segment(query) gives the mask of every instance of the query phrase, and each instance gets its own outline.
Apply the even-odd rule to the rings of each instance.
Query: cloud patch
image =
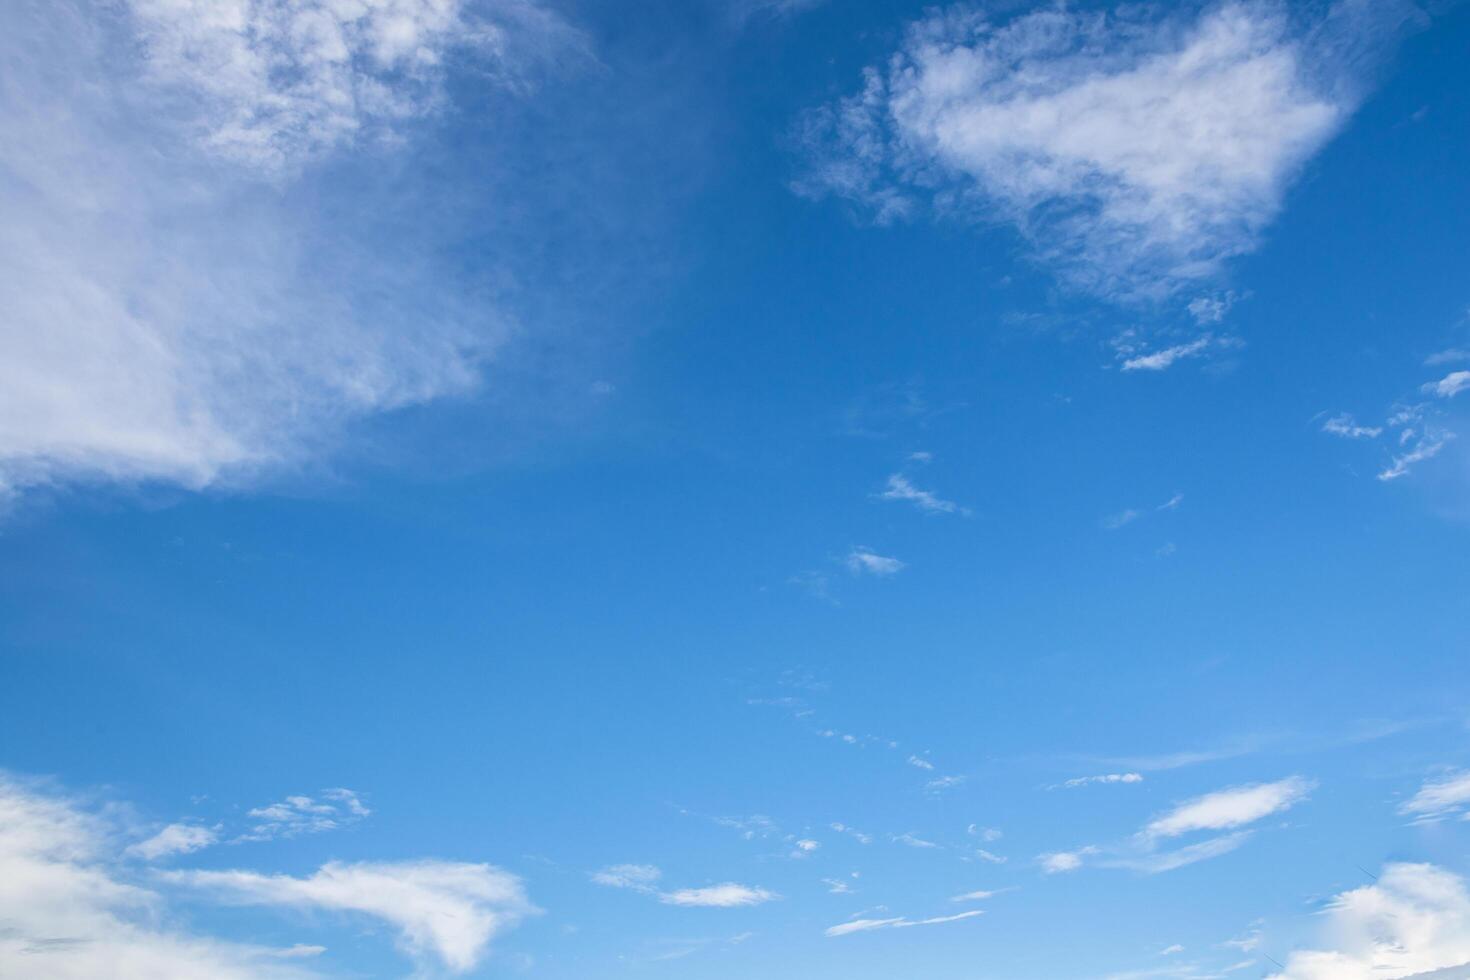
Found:
[[[757,905],[779,898],[777,894],[766,889],[730,882],[695,888],[687,888],[665,891],[657,886],[663,875],[661,869],[652,865],[622,864],[608,867],[593,873],[590,880],[608,887],[625,889],[656,897],[661,903],[689,907],[729,908]]]
[[[1470,893],[1463,878],[1435,865],[1400,863],[1387,865],[1375,883],[1338,894],[1324,910],[1324,937],[1332,948],[1292,952],[1283,970],[1269,980],[1375,980],[1386,977],[1443,976],[1448,980],[1470,974]]]
[[[374,919],[393,928],[400,946],[424,966],[437,963],[457,972],[473,968],[486,958],[491,940],[534,911],[517,877],[487,865],[432,861],[329,864],[304,879],[245,870],[217,872],[171,871],[140,878],[131,857],[158,857],[181,853],[200,838],[166,831],[125,852],[121,843],[133,830],[117,825],[124,808],[101,810],[66,797],[49,787],[25,783],[0,773],[0,923],[0,975],[65,978],[107,977],[116,980],[155,980],[166,977],[208,977],[223,980],[305,980],[324,976],[301,963],[326,951],[314,943],[275,948],[227,941],[174,924],[181,919],[169,913],[180,900],[210,898],[230,904],[251,904],[337,912]]]
[[[1005,18],[965,5],[930,14],[911,25],[900,47],[885,63],[866,69],[861,91],[807,114],[798,131],[807,152],[806,168],[793,184],[799,194],[847,198],[880,223],[911,217],[924,209],[965,221],[1004,222],[1020,230],[1036,256],[1074,286],[1113,298],[1161,297],[1218,276],[1227,260],[1255,249],[1295,176],[1351,115],[1361,94],[1352,79],[1375,44],[1413,15],[1409,6],[1339,3],[1315,23],[1293,18],[1283,4],[1229,1],[1197,13],[1141,4],[1111,13],[1054,6]],[[1217,307],[1199,306],[1195,316],[1211,319]]]

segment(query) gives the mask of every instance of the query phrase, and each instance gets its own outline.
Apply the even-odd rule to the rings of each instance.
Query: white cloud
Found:
[[[311,0],[130,0],[131,11],[145,54],[150,81],[197,104],[198,139],[212,152],[252,167],[278,171],[367,134],[388,136],[394,123],[430,112],[439,104],[445,62],[457,47],[476,48],[493,57],[504,36],[494,24],[470,24],[459,0],[393,0],[389,2],[315,2]]]
[[[812,839],[799,839],[794,842],[794,849],[791,856],[797,858],[803,858],[817,851],[821,846],[820,842]]]
[[[1179,944],[1173,944],[1160,951],[1159,955],[1164,956],[1174,955],[1184,951],[1185,947]]]
[[[946,775],[929,780],[925,785],[924,790],[929,793],[941,793],[964,784],[969,777],[959,775]]]
[[[1165,370],[1179,360],[1200,355],[1211,345],[1210,337],[1202,337],[1184,344],[1172,346],[1146,355],[1138,355],[1125,359],[1122,364],[1122,371],[1136,371],[1140,370],[1157,371]]]
[[[998,891],[990,890],[977,890],[954,896],[949,901],[956,902],[980,901],[988,899],[998,894]]]
[[[455,45],[471,45],[483,70],[544,44],[555,27],[532,3],[505,6],[519,25],[467,30],[456,0],[137,0],[127,3],[8,4],[0,16],[0,58],[7,68],[0,100],[0,308],[0,489],[79,481],[162,481],[197,489],[318,458],[353,419],[476,389],[483,363],[503,347],[515,325],[485,297],[482,282],[444,275],[433,256],[444,232],[427,220],[400,221],[412,206],[399,182],[315,183],[306,162],[436,102],[437,78]]]
[[[774,893],[762,888],[728,882],[700,888],[688,888],[669,891],[661,891],[656,885],[662,877],[661,869],[651,865],[623,864],[608,867],[592,874],[591,878],[596,884],[625,889],[657,897],[661,903],[695,907],[735,907],[759,904],[780,897]]]
[[[1374,884],[1338,894],[1325,911],[1324,941],[1331,949],[1293,952],[1287,959],[1284,971],[1273,975],[1271,980],[1375,980],[1386,977],[1406,978],[1457,967],[1464,970],[1442,975],[1448,980],[1470,974],[1470,896],[1463,878],[1430,864],[1389,864]]]
[[[1286,810],[1305,799],[1315,784],[1300,777],[1291,777],[1277,782],[1234,787],[1210,793],[1182,803],[1167,813],[1151,821],[1128,840],[1105,848],[1092,845],[1071,851],[1044,853],[1037,858],[1044,872],[1051,874],[1075,871],[1088,864],[1155,875],[1226,854],[1243,845],[1252,832],[1240,828]],[[1230,830],[1235,832],[1212,837],[1168,850],[1158,850],[1161,842],[1196,832]]]
[[[1389,465],[1376,476],[1381,481],[1387,482],[1401,478],[1409,474],[1414,466],[1437,456],[1455,437],[1454,433],[1427,425],[1417,432],[1406,429],[1403,434],[1408,436],[1407,442],[1413,446],[1406,452],[1393,456]]]
[[[831,830],[850,836],[859,843],[865,845],[871,844],[873,840],[872,834],[862,832],[850,826],[840,822],[834,822],[830,824]]]
[[[1470,361],[1470,350],[1458,349],[1447,349],[1428,356],[1423,363],[1427,366],[1433,366],[1464,361]]]
[[[1067,780],[1060,785],[1065,788],[1074,788],[1096,784],[1130,784],[1142,782],[1144,778],[1140,773],[1130,772],[1126,773],[1114,773],[1072,778]]]
[[[891,836],[891,838],[894,842],[903,844],[910,847],[921,849],[937,849],[939,845],[926,839],[920,838],[909,832],[904,833]]]
[[[1038,860],[1044,872],[1048,874],[1066,873],[1080,869],[1086,857],[1096,854],[1099,850],[1095,847],[1089,846],[1074,851],[1066,852],[1054,852],[1041,855]]]
[[[174,871],[138,881],[121,843],[131,831],[116,824],[121,809],[98,811],[56,793],[0,775],[0,940],[0,975],[58,980],[196,980],[307,980],[323,976],[300,963],[325,952],[322,946],[303,944],[274,948],[225,941],[172,924],[182,920],[169,912],[176,894],[156,889],[157,883],[178,883],[187,874]],[[445,963],[473,965],[484,956],[486,934],[510,927],[529,907],[515,878],[485,866],[433,863],[354,866],[359,877],[368,868],[382,869],[349,889],[358,897],[318,896],[308,901],[317,907],[358,908],[404,929],[405,944],[444,954]],[[283,890],[291,881],[308,888],[329,874],[330,865],[310,879],[275,878],[251,872],[217,873],[265,883],[261,888]],[[419,879],[418,889],[405,889],[416,868],[440,868],[461,887]],[[483,915],[493,918],[487,931]]]
[[[277,803],[251,809],[246,814],[256,822],[239,840],[260,841],[298,836],[335,830],[348,826],[371,814],[371,810],[363,804],[357,794],[347,789],[337,788],[322,791],[319,799],[301,795],[292,795]]]
[[[802,133],[810,148],[811,167],[795,188],[811,196],[834,194],[855,200],[882,222],[912,215],[925,200],[942,213],[1014,223],[1040,256],[1073,284],[1112,296],[1162,295],[1216,275],[1225,260],[1253,249],[1302,165],[1333,135],[1356,106],[1355,59],[1407,17],[1398,5],[1341,4],[1308,29],[1275,3],[1233,2],[1213,5],[1191,22],[1171,7],[1134,7],[1112,14],[1052,7],[993,21],[982,12],[963,8],[932,14],[912,25],[902,46],[884,66],[867,69],[863,91],[808,116]]]
[[[662,903],[683,906],[728,908],[760,904],[779,897],[774,893],[762,888],[728,882],[699,888],[688,888],[660,894],[659,898]]]
[[[855,546],[846,557],[845,562],[850,572],[856,575],[867,574],[879,577],[885,577],[896,573],[905,567],[905,563],[899,559],[882,556],[863,546]]]
[[[916,755],[911,755],[907,760],[910,765],[925,770],[934,770],[933,764],[922,758]]]
[[[1275,782],[1234,787],[1210,793],[1184,803],[1168,813],[1150,822],[1141,835],[1148,838],[1169,838],[1200,830],[1216,830],[1236,828],[1285,810],[1304,800],[1315,786],[1311,781],[1297,776]]]
[[[911,502],[922,511],[930,513],[969,513],[966,509],[953,502],[940,498],[933,493],[916,487],[903,474],[893,474],[889,476],[885,490],[877,494],[878,499],[889,501]]]
[[[1198,324],[1203,325],[1213,324],[1222,322],[1237,298],[1232,292],[1216,297],[1198,297],[1187,304],[1187,310],[1195,319]]]
[[[1138,510],[1130,508],[1103,518],[1102,527],[1106,530],[1117,530],[1137,520],[1141,515]]]
[[[1470,370],[1454,371],[1437,382],[1431,382],[1424,385],[1423,390],[1442,398],[1451,398],[1461,392],[1470,388]]]
[[[1412,798],[1397,808],[1400,814],[1413,817],[1416,823],[1438,821],[1457,813],[1464,819],[1470,819],[1470,771],[1451,772],[1441,779],[1425,783]]]
[[[827,885],[829,894],[850,894],[852,890],[850,883],[844,879],[823,878],[822,883]]]
[[[861,918],[830,927],[823,932],[826,937],[838,937],[859,932],[890,928],[904,928],[940,924],[963,920],[984,914],[980,909],[967,912],[918,920],[912,920],[902,917],[879,919]]]
[[[1204,840],[1168,851],[1117,856],[1104,859],[1100,862],[1103,866],[1136,871],[1147,874],[1156,874],[1174,870],[1191,864],[1221,856],[1238,848],[1249,838],[1251,832],[1241,831]]]
[[[128,847],[126,853],[149,861],[175,855],[191,853],[209,846],[218,841],[218,831],[212,828],[189,824],[175,823],[167,826],[151,837]]]
[[[1351,439],[1366,438],[1376,438],[1383,432],[1382,427],[1358,425],[1351,415],[1343,413],[1327,419],[1323,424],[1322,431],[1331,434]]]
[[[528,900],[519,878],[489,865],[426,860],[402,862],[328,863],[310,876],[267,875],[248,870],[165,872],[166,880],[204,890],[222,902],[354,913],[384,921],[398,930],[400,944],[409,954],[420,958],[432,956],[457,973],[474,968],[484,957],[493,938],[538,911]]]
[[[621,864],[608,867],[593,873],[590,877],[595,883],[611,887],[653,892],[655,885],[662,875],[661,869],[651,865]]]

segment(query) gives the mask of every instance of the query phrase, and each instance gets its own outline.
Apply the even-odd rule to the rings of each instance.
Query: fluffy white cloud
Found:
[[[1315,785],[1310,781],[1297,776],[1275,782],[1234,787],[1210,793],[1186,802],[1149,823],[1141,834],[1148,838],[1169,838],[1200,830],[1218,830],[1236,828],[1285,810],[1304,800]]]
[[[941,924],[972,918],[984,914],[980,909],[967,912],[918,920],[911,920],[904,917],[878,919],[860,918],[830,927],[823,932],[826,937],[838,937],[854,933],[879,929],[900,928]]]
[[[803,131],[811,150],[811,168],[795,187],[810,195],[836,194],[862,203],[880,222],[908,216],[925,200],[942,213],[1011,222],[1029,238],[1040,257],[1077,285],[1111,295],[1163,295],[1216,274],[1226,259],[1253,249],[1300,167],[1334,134],[1355,107],[1354,62],[1374,38],[1388,37],[1411,10],[1407,5],[1342,3],[1304,32],[1280,4],[1232,1],[1210,7],[1192,22],[1172,7],[1134,7],[1111,13],[1053,6],[1001,20],[964,7],[933,14],[912,25],[902,46],[884,66],[867,69],[863,91],[808,116]],[[1211,317],[1216,307],[1204,305],[1196,314]]]
[[[131,829],[51,790],[0,775],[0,949],[0,976],[43,977],[47,980],[198,980],[305,980],[321,976],[298,963],[325,951],[322,946],[299,944],[281,950],[226,941],[165,925],[174,894],[157,889],[159,882],[208,885],[233,900],[365,912],[400,929],[407,948],[441,957],[452,969],[472,966],[483,957],[489,937],[531,911],[517,879],[487,866],[433,862],[344,866],[331,864],[306,880],[262,875],[255,872],[173,872],[140,879],[122,843]]]
[[[514,325],[470,283],[446,279],[430,256],[441,230],[402,218],[402,188],[304,186],[295,176],[309,162],[384,122],[432,107],[437,76],[453,45],[472,44],[483,68],[541,43],[555,25],[467,29],[457,0],[142,0],[130,5],[87,0],[5,5],[0,14],[0,56],[7,68],[0,99],[0,379],[0,489],[75,480],[164,481],[196,488],[316,457],[352,419],[475,389],[483,363],[503,346]],[[538,8],[529,3],[508,5],[529,20]],[[312,197],[311,209],[291,196],[300,191]]]
[[[1294,952],[1287,960],[1284,971],[1273,975],[1272,980],[1377,980],[1384,977],[1405,978],[1421,976],[1458,980],[1470,974],[1470,894],[1462,877],[1432,865],[1400,863],[1388,865],[1375,883],[1337,895],[1325,912],[1324,942],[1331,949]]]
[[[1458,813],[1462,819],[1470,820],[1470,771],[1448,773],[1444,778],[1424,784],[1413,797],[1398,808],[1398,813],[1413,817],[1416,822],[1433,822]]]
[[[127,853],[145,860],[155,860],[165,857],[193,852],[209,846],[218,841],[218,831],[212,828],[189,824],[175,823],[167,826],[151,837],[127,848]]]
[[[167,880],[202,889],[224,902],[362,914],[386,922],[398,930],[401,945],[409,954],[420,958],[432,956],[454,971],[470,970],[482,960],[492,939],[538,911],[528,900],[519,878],[489,865],[433,861],[343,864],[332,862],[305,878],[238,870],[167,872]]]
[[[905,563],[898,559],[880,555],[863,546],[856,546],[849,553],[845,560],[848,569],[855,575],[867,574],[882,577],[888,576],[896,573],[905,567]]]

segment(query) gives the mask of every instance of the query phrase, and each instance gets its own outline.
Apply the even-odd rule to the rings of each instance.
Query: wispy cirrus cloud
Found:
[[[1142,774],[1135,772],[1112,773],[1070,778],[1054,788],[1076,788],[1090,785],[1105,784],[1136,784],[1144,781]]]
[[[1161,297],[1217,276],[1226,260],[1255,248],[1294,177],[1357,108],[1365,58],[1418,13],[1409,4],[1336,4],[1316,23],[1292,18],[1282,4],[1235,2],[1212,5],[1199,14],[1157,5],[1112,12],[1047,8],[1005,17],[964,5],[931,14],[911,25],[901,46],[885,64],[866,69],[862,91],[808,114],[800,126],[809,161],[794,188],[813,197],[833,195],[855,202],[879,223],[911,217],[926,208],[961,219],[1012,223],[1030,241],[1036,257],[1077,287],[1115,298]]]
[[[728,882],[707,886],[666,891],[657,886],[663,877],[661,869],[654,865],[624,864],[610,866],[592,874],[591,881],[609,887],[629,890],[654,897],[664,904],[693,907],[730,908],[761,904],[779,898],[776,893],[763,888]]]
[[[1306,799],[1316,784],[1311,781],[1295,775],[1275,782],[1229,787],[1185,801],[1148,822],[1129,840],[1106,848],[1096,845],[1039,855],[1037,860],[1044,872],[1051,874],[1075,871],[1088,864],[1153,874],[1172,870],[1229,853],[1245,843],[1251,832],[1242,828],[1289,809]],[[1208,831],[1218,835],[1162,851],[1159,846],[1182,836]]]
[[[889,476],[885,489],[876,494],[877,499],[885,501],[911,503],[921,511],[932,514],[947,513],[970,514],[967,509],[952,501],[941,498],[934,493],[917,487],[904,474],[896,473]]]
[[[903,928],[943,924],[968,919],[984,914],[982,910],[972,910],[966,912],[915,920],[904,917],[897,917],[877,919],[869,918],[859,918],[830,927],[824,931],[824,935],[831,938],[880,929]]]
[[[1463,820],[1470,820],[1470,771],[1451,771],[1438,779],[1425,782],[1413,797],[1398,807],[1398,813],[1412,818],[1414,823],[1434,823],[1453,816]]]
[[[1199,356],[1211,346],[1210,337],[1202,337],[1186,343],[1172,346],[1146,354],[1137,354],[1122,360],[1121,369],[1126,372],[1135,371],[1164,371],[1180,360]]]

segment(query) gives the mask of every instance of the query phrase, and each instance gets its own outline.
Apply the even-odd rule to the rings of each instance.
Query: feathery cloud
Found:
[[[474,968],[483,958],[492,939],[538,911],[528,900],[518,877],[488,865],[426,860],[401,862],[328,863],[310,876],[268,875],[246,870],[165,872],[165,880],[201,890],[226,903],[341,912],[362,915],[388,923],[398,931],[400,944],[408,954],[420,959],[432,957],[458,973]]]
[[[167,825],[150,838],[128,847],[126,853],[148,861],[197,851],[216,843],[219,838],[217,829],[191,824],[176,823]]]
[[[940,498],[932,492],[915,487],[904,474],[895,473],[889,476],[885,489],[876,495],[879,500],[913,503],[920,510],[929,513],[955,513],[968,514],[967,510],[954,502]]]
[[[1114,773],[1072,778],[1062,782],[1060,786],[1066,788],[1074,788],[1096,784],[1130,784],[1143,782],[1144,778],[1140,773],[1130,772],[1126,773]]]
[[[657,886],[663,875],[660,869],[653,865],[623,864],[608,867],[592,874],[591,878],[595,883],[611,887],[630,890],[655,897],[662,903],[690,907],[712,907],[725,908],[755,905],[779,898],[777,894],[762,888],[727,882],[710,886],[663,891]]]
[[[1412,817],[1415,823],[1427,823],[1439,821],[1458,813],[1462,819],[1470,820],[1470,771],[1458,771],[1449,773],[1439,780],[1424,783],[1414,796],[1397,808],[1400,814]]]
[[[891,928],[903,928],[941,924],[963,920],[984,914],[980,909],[952,915],[913,920],[903,917],[879,919],[860,918],[830,927],[823,932],[826,937],[838,937],[860,932]]]

